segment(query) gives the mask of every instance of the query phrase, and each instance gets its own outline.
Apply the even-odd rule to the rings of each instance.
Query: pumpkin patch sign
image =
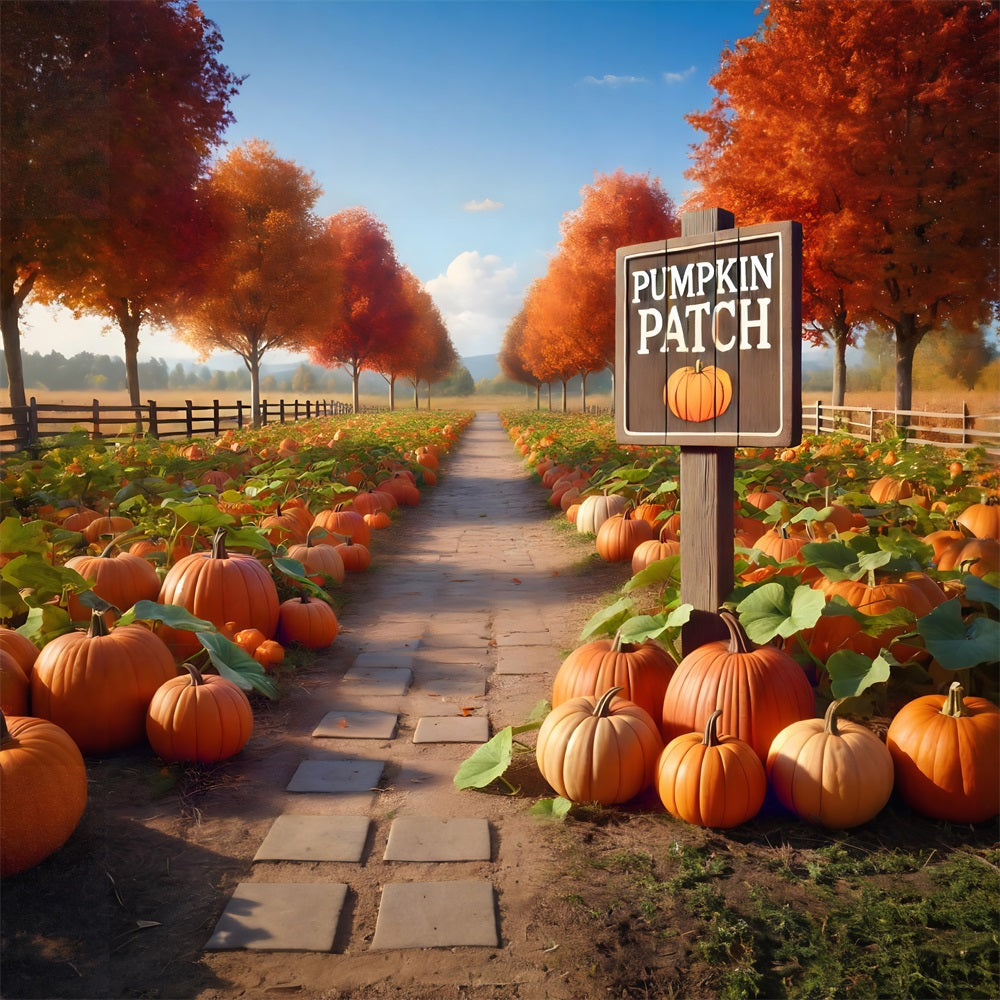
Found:
[[[729,229],[617,249],[616,411],[617,437],[620,443],[717,446],[786,446],[798,444],[801,434],[801,226],[792,221]]]

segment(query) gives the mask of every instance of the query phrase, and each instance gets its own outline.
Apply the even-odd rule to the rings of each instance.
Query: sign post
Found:
[[[684,655],[705,642],[729,635],[714,614],[734,588],[734,452],[738,446],[785,447],[798,444],[801,437],[801,227],[795,221],[735,228],[733,214],[720,208],[683,215],[681,238],[618,248],[616,278],[616,434],[619,444],[680,445],[681,599],[696,609],[681,634]]]

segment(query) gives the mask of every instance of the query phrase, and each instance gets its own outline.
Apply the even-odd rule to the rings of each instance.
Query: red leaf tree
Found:
[[[688,175],[702,186],[690,207],[718,205],[732,210],[742,224],[787,217],[803,222],[806,317],[831,340],[837,350],[838,388],[843,389],[843,351],[857,325],[871,324],[893,331],[896,351],[896,409],[911,409],[913,352],[925,335],[951,327],[970,329],[997,316],[998,177],[998,8],[992,3],[919,0],[903,3],[773,0],[759,34],[722,53],[721,69],[711,82],[720,95],[709,111],[688,119],[706,134]]]

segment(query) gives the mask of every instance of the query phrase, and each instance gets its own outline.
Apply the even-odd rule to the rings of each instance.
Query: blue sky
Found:
[[[325,192],[316,207],[323,216],[360,204],[386,224],[399,259],[425,284],[441,311],[460,356],[495,353],[530,281],[542,274],[559,239],[560,219],[581,204],[581,188],[617,168],[658,178],[679,207],[691,185],[684,179],[691,144],[700,138],[684,121],[685,113],[707,109],[715,93],[708,84],[724,47],[754,32],[759,24],[758,0],[689,0],[568,2],[464,2],[300,0],[201,0],[202,11],[218,25],[225,43],[221,59],[235,74],[247,77],[231,106],[236,118],[225,137],[229,147],[254,137],[270,142],[280,156],[312,172]],[[34,308],[25,316],[23,350],[119,354],[121,334],[100,335],[101,321],[74,322]],[[164,332],[145,331],[139,358],[182,358],[191,353]]]

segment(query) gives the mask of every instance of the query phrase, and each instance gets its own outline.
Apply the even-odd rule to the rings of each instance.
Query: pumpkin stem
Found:
[[[711,715],[706,723],[702,744],[703,746],[711,747],[719,745],[718,733],[717,729],[718,725],[718,720],[723,713],[721,709],[716,709]]]
[[[226,530],[224,526],[220,526],[216,531],[213,537],[212,544],[212,559],[228,559],[229,555],[226,549]]]
[[[204,679],[201,673],[193,664],[187,662],[181,664],[182,668],[187,671],[190,676],[191,684],[195,686],[204,684]]]
[[[93,610],[89,629],[87,634],[90,638],[106,636],[109,634],[103,611]]]
[[[617,630],[613,638],[610,652],[619,653],[623,651],[628,652],[632,650],[632,644],[624,641],[621,634],[620,630]]]
[[[730,654],[740,653],[744,654],[752,652],[757,648],[748,637],[735,614],[727,608],[719,612],[719,616],[728,629],[730,636],[730,642],[728,650]]]
[[[945,702],[941,710],[941,714],[955,718],[965,717],[971,715],[964,703],[965,692],[960,682],[956,681],[950,685]]]
[[[600,718],[608,717],[610,710],[610,705],[616,694],[623,689],[620,685],[610,689],[603,694],[598,700],[592,713],[593,717]]]
[[[835,736],[840,736],[837,724],[837,712],[840,706],[845,699],[836,699],[828,705],[824,715],[824,734]]]

